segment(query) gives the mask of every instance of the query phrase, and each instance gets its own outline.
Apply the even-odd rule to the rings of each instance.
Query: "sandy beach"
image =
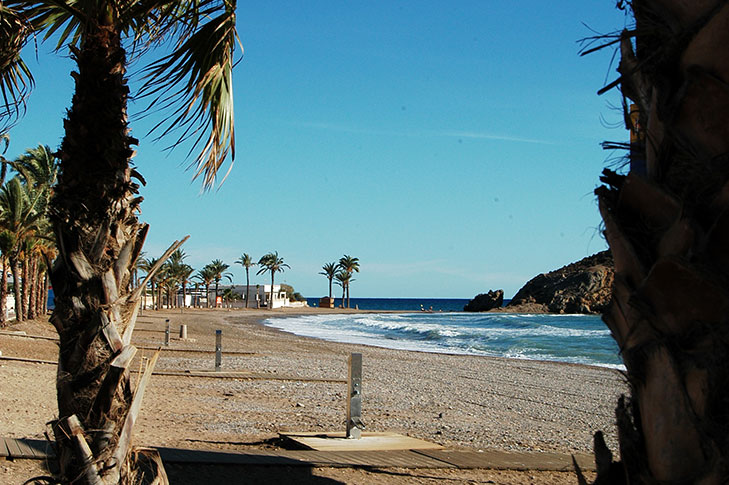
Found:
[[[187,325],[190,341],[172,340],[170,348],[208,351],[204,352],[164,351],[156,370],[208,371],[214,368],[215,329],[223,330],[223,371],[239,371],[276,376],[271,378],[213,378],[154,375],[134,434],[137,445],[234,450],[275,446],[279,431],[340,431],[344,430],[347,358],[352,351],[363,353],[363,417],[369,431],[393,431],[454,448],[526,451],[591,452],[593,432],[604,430],[609,448],[617,450],[614,422],[615,402],[628,389],[617,370],[579,365],[493,358],[421,353],[327,342],[290,335],[261,325],[261,319],[327,311],[322,309],[282,310],[190,310],[144,313],[139,319],[134,340],[136,346],[153,347],[164,343],[164,320],[169,317],[174,337],[182,323]],[[42,439],[48,421],[55,417],[55,365],[0,360],[0,436]],[[450,483],[575,483],[574,474],[553,472],[501,472],[485,470],[401,470],[384,474],[374,470],[321,468],[307,471],[298,481],[313,483],[434,483],[447,477]],[[55,361],[57,350],[55,341],[0,335],[1,355]],[[20,483],[33,474],[33,463],[0,463],[1,483]],[[205,483],[212,472],[172,465],[168,471],[172,483]],[[14,325],[7,329],[52,337],[56,335],[49,323],[36,321]],[[265,483],[275,471],[246,469],[244,483]],[[242,471],[216,470],[240,478]],[[152,350],[140,350],[138,356],[151,355]]]

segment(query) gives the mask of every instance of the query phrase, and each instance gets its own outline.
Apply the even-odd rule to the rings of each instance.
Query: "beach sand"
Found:
[[[156,346],[164,343],[164,318],[170,318],[173,337],[184,323],[192,341],[171,340],[171,349],[208,349],[209,353],[163,352],[155,370],[214,370],[215,329],[223,330],[223,371],[243,371],[276,375],[279,379],[228,378],[224,379],[154,375],[145,397],[134,440],[138,445],[229,450],[276,447],[279,431],[344,431],[346,385],[335,380],[347,380],[347,358],[352,351],[363,353],[363,417],[368,431],[392,431],[434,442],[450,448],[526,451],[591,452],[593,432],[603,430],[609,447],[618,454],[613,414],[617,398],[628,389],[618,371],[588,366],[496,358],[421,353],[327,342],[295,336],[260,325],[262,318],[330,311],[316,308],[291,310],[194,310],[144,313],[139,319],[133,343],[138,346]],[[434,483],[445,479],[452,483],[576,483],[573,473],[472,470],[430,470],[328,468],[298,469],[168,466],[171,483],[267,483],[279,476],[301,483]],[[48,421],[55,417],[55,365],[0,360],[0,436],[42,438]],[[56,360],[57,346],[53,341],[0,335],[0,350],[4,356]],[[0,462],[0,483],[20,483],[40,470],[40,464]],[[8,330],[24,330],[29,334],[55,336],[53,328],[45,321],[14,325]],[[151,350],[140,350],[138,356],[152,354]]]

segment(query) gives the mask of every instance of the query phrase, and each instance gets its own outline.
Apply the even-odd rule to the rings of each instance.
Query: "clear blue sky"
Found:
[[[327,294],[327,278],[317,274],[323,264],[347,254],[360,258],[361,269],[350,289],[353,297],[469,297],[501,287],[509,298],[530,278],[605,249],[593,190],[609,155],[598,146],[602,140],[626,140],[624,129],[606,127],[602,119],[617,123],[621,116],[609,106],[620,103],[616,92],[599,98],[595,91],[616,77],[610,51],[580,58],[578,39],[624,27],[626,20],[610,0],[572,2],[516,1],[350,1],[284,2],[241,2],[237,25],[246,52],[235,74],[237,156],[230,176],[219,190],[203,194],[186,169],[185,148],[163,153],[164,144],[143,137],[153,119],[133,123],[133,134],[142,139],[135,162],[147,181],[141,218],[152,225],[145,249],[148,256],[159,256],[172,240],[191,235],[184,248],[188,263],[198,268],[218,257],[231,265],[237,283],[246,282],[242,267],[232,264],[244,251],[257,258],[275,249],[292,268],[276,276],[308,297]],[[56,149],[62,137],[62,117],[72,95],[69,61],[49,54],[51,45],[42,45],[37,61],[29,60],[38,83],[25,118],[12,131],[8,159],[41,142]],[[258,276],[252,281],[264,283],[268,277]]]

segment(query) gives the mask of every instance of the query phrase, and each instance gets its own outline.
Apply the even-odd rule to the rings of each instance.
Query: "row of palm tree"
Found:
[[[203,285],[207,295],[210,285],[215,284],[215,300],[219,295],[219,284],[224,278],[232,282],[232,273],[227,270],[231,267],[218,258],[203,267],[193,276],[194,268],[184,262],[187,255],[178,248],[149,280],[152,299],[152,307],[156,309],[163,308],[163,295],[166,299],[168,309],[178,306],[175,296],[181,289],[183,305],[186,300],[187,288],[190,283],[195,282],[196,288]],[[250,268],[257,265],[261,267],[257,274],[271,273],[271,292],[269,301],[273,300],[273,287],[276,273],[281,272],[290,267],[277,252],[271,252],[263,255],[257,263],[245,252],[235,263],[244,267],[246,272],[246,295],[249,295],[250,279]],[[148,272],[158,264],[159,258],[139,258],[138,269],[144,272]],[[248,307],[248,298],[246,297],[244,306]],[[207,307],[211,306],[209,297]],[[233,298],[228,294],[228,299]]]
[[[40,145],[27,151],[15,160],[8,160],[0,155],[0,231],[0,264],[2,273],[0,277],[0,326],[6,325],[8,283],[7,278],[8,268],[12,274],[16,320],[21,321],[34,318],[45,313],[47,305],[48,284],[47,272],[51,261],[55,258],[56,250],[48,216],[49,202],[57,179],[58,161],[47,146]],[[0,135],[7,149],[9,138],[5,135]],[[5,182],[9,170],[15,175]]]
[[[346,302],[346,307],[350,309],[350,296],[349,291],[350,283],[356,280],[352,277],[354,272],[359,272],[360,267],[358,258],[347,255],[345,255],[337,262],[326,263],[322,266],[322,270],[319,274],[326,276],[329,282],[329,299],[332,300],[332,285],[334,280],[336,280],[336,284],[342,288],[342,305],[344,308]]]

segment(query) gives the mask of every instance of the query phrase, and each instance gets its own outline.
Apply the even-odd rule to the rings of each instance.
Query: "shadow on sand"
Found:
[[[205,483],[250,484],[303,484],[332,485],[345,483],[333,479],[312,475],[312,468],[299,466],[292,467],[288,466],[246,466],[224,465],[176,464],[165,464],[165,469],[171,485],[196,485]]]

